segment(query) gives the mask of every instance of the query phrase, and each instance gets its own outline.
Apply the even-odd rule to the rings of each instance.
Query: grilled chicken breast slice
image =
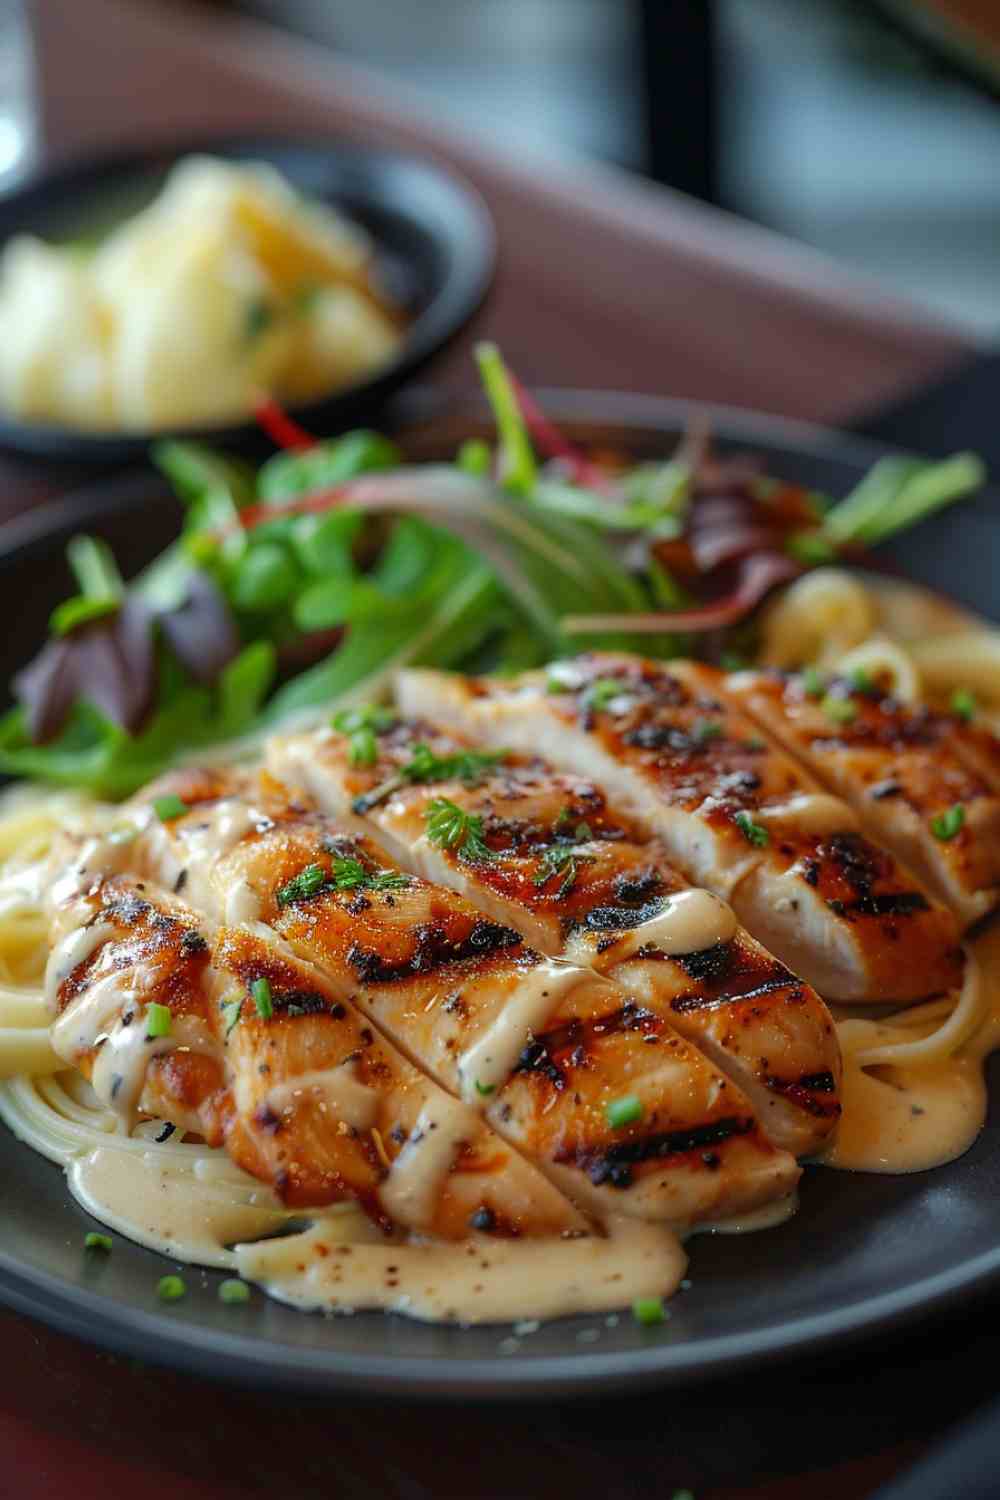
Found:
[[[48,986],[54,1013],[53,1044],[62,1057],[91,1080],[99,1098],[132,1128],[141,1114],[159,1118],[225,1147],[236,1163],[269,1185],[288,1206],[303,1209],[356,1200],[384,1231],[417,1230],[442,1238],[464,1238],[473,1228],[500,1236],[582,1233],[587,1223],[550,1182],[502,1142],[477,1114],[449,1096],[375,1033],[352,1005],[330,995],[328,982],[269,935],[230,929],[207,941],[193,913],[150,885],[115,874],[56,910]],[[252,994],[263,979],[271,1014],[261,1014]]]
[[[543,760],[508,757],[494,766],[477,760],[469,743],[422,720],[384,720],[380,733],[366,745],[366,764],[356,765],[351,737],[322,731],[274,739],[269,747],[269,765],[290,784],[303,786],[340,823],[377,836],[406,867],[462,893],[491,916],[514,928],[543,953],[603,972],[642,1006],[666,1010],[673,1025],[744,1089],[771,1141],[797,1156],[820,1151],[839,1117],[840,1055],[832,1019],[819,997],[738,928],[732,912],[716,897],[693,889],[672,869],[656,841],[643,841],[628,821],[609,808],[601,790],[582,778],[555,772]],[[475,821],[485,853],[479,859],[428,836],[428,824],[443,799]],[[407,781],[408,765],[427,779]]]
[[[263,924],[324,973],[334,992],[355,1002],[372,1022],[444,1088],[484,1115],[500,1135],[542,1168],[548,1178],[585,1209],[652,1219],[680,1228],[748,1211],[789,1193],[799,1177],[794,1159],[768,1142],[745,1095],[675,1031],[665,1005],[636,1006],[619,989],[587,970],[547,959],[525,946],[516,930],[488,918],[456,894],[406,873],[373,841],[344,835],[330,819],[283,798],[269,777],[256,787],[211,773],[175,773],[147,793],[147,801],[170,791],[191,811],[164,824],[136,813],[145,830],[130,848],[169,880],[183,886],[214,917],[238,904],[244,919]]]
[[[990,739],[952,716],[903,705],[874,688],[861,687],[846,679],[835,678],[821,691],[814,691],[808,678],[767,673],[739,673],[727,679],[727,693],[744,705],[765,729],[801,759],[824,784],[848,801],[880,840],[910,866],[955,912],[966,927],[994,908],[1000,898],[1000,801],[996,771],[990,779]]]
[[[662,844],[669,859],[686,877],[730,901],[739,918],[760,942],[828,999],[851,1001],[906,1001],[946,989],[961,979],[962,958],[956,921],[891,855],[862,835],[854,811],[821,788],[791,757],[773,746],[723,691],[723,674],[694,663],[655,663],[625,655],[592,655],[514,680],[472,679],[425,671],[404,671],[397,682],[401,711],[430,714],[486,743],[546,757],[602,784],[612,801]]]

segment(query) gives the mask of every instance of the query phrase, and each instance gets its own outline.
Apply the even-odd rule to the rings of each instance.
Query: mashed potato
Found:
[[[308,400],[355,381],[390,359],[400,343],[400,324],[371,287],[371,246],[365,234],[323,206],[304,202],[272,168],[198,157],[180,162],[151,206],[120,226],[90,255],[20,236],[9,243],[0,260],[0,405],[22,420],[84,428],[145,430],[220,423],[245,417],[261,391],[289,401]]]

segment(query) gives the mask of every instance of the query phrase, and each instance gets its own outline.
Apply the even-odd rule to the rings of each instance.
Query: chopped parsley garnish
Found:
[[[816,668],[808,667],[801,673],[801,684],[803,693],[808,697],[817,699],[823,696],[825,689],[825,678]]]
[[[642,1326],[652,1326],[664,1323],[667,1315],[663,1303],[663,1299],[659,1297],[651,1298],[638,1298],[633,1301],[632,1306],[633,1319]]]
[[[250,992],[258,1014],[261,1018],[267,1020],[273,1017],[273,1001],[270,983],[266,977],[260,977],[254,981],[250,987]]]
[[[831,722],[838,724],[849,724],[857,717],[857,706],[849,699],[828,694],[823,699],[821,706],[824,713]]]
[[[148,1005],[146,1011],[146,1038],[162,1038],[170,1035],[172,1019],[171,1010],[166,1006],[155,1002]]]
[[[585,708],[594,711],[604,711],[615,698],[625,695],[629,692],[629,683],[619,678],[596,678],[586,689],[582,698],[582,703]]]
[[[353,812],[363,815],[385,800],[404,784],[426,784],[440,781],[459,780],[469,787],[481,781],[487,772],[507,758],[508,751],[504,750],[494,752],[465,750],[441,756],[437,754],[426,744],[419,742],[410,746],[410,759],[401,766],[395,774],[370,792],[357,797],[353,804]]]
[[[188,806],[177,794],[169,794],[153,799],[153,808],[158,818],[165,823],[185,815],[189,810]]]
[[[488,1097],[494,1093],[496,1086],[493,1084],[482,1084],[479,1080],[475,1080],[475,1089],[478,1094],[483,1097]]]
[[[380,890],[404,889],[410,884],[410,877],[400,872],[386,869],[375,872],[370,871],[357,859],[350,857],[335,857],[332,862],[331,886],[337,890],[371,889]]]
[[[973,694],[965,689],[957,689],[952,696],[950,707],[954,715],[967,723],[971,722],[977,711],[977,702]]]
[[[105,1253],[111,1253],[113,1246],[111,1235],[94,1232],[88,1232],[84,1237],[84,1247],[89,1250],[99,1250]]]
[[[348,737],[348,758],[351,765],[357,767],[374,765],[378,756],[377,735],[393,728],[398,721],[398,715],[392,710],[376,704],[341,709],[332,716],[331,725],[338,732]]]
[[[243,999],[241,997],[225,1003],[220,1006],[224,1025],[224,1039],[228,1040],[229,1036],[241,1017]]]
[[[755,821],[752,815],[746,811],[740,811],[736,813],[734,821],[749,843],[757,847],[765,847],[769,841],[769,833],[766,827]]]
[[[474,863],[493,859],[494,855],[483,840],[483,820],[481,816],[468,813],[447,798],[434,798],[425,809],[424,814],[427,837],[431,843],[455,853],[462,859]]]
[[[178,1300],[184,1297],[186,1293],[186,1286],[183,1280],[178,1275],[167,1275],[159,1279],[156,1288],[157,1295],[161,1301],[171,1301]]]
[[[593,856],[580,854],[573,842],[561,841],[545,849],[532,883],[537,887],[542,887],[557,875],[563,875],[557,894],[557,899],[561,899],[569,893],[576,881],[579,871],[579,864],[593,862]],[[586,838],[590,836],[589,827],[585,824],[577,824],[577,834],[579,838],[581,828],[586,829]]]
[[[964,825],[965,821],[965,807],[961,804],[956,804],[931,819],[931,830],[935,837],[941,841],[949,841],[956,837]]]
[[[605,1113],[609,1126],[614,1129],[620,1129],[630,1124],[640,1121],[643,1116],[643,1106],[641,1100],[635,1095],[626,1095],[607,1103]]]
[[[246,1282],[236,1278],[228,1278],[220,1283],[218,1290],[219,1300],[227,1304],[244,1304],[250,1301],[250,1289]]]
[[[328,878],[327,872],[319,864],[310,864],[276,891],[276,899],[279,906],[285,906],[308,899],[317,894],[327,886]]]
[[[695,722],[690,732],[690,738],[695,744],[702,745],[723,735],[723,726],[717,721],[701,719]]]
[[[860,693],[872,692],[875,686],[874,680],[869,672],[862,668],[854,668],[847,674],[847,679],[853,691]]]

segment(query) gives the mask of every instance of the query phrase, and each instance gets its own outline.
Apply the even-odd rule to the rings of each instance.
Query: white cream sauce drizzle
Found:
[[[594,983],[593,973],[553,960],[543,960],[521,976],[517,989],[506,1001],[500,1013],[459,1059],[458,1066],[463,1100],[482,1109],[490,1096],[506,1081],[522,1052],[536,1031],[542,1029],[566,996],[581,983]]]
[[[218,1045],[201,1018],[189,1016],[173,1017],[170,1034],[160,1037],[149,1037],[145,1013],[136,1011],[127,1026],[123,1018],[117,1021],[101,1046],[93,1066],[91,1084],[99,1100],[121,1118],[130,1130],[134,1125],[148,1067],[154,1057],[176,1050],[192,1051],[212,1055],[218,1055]]]
[[[667,956],[699,952],[731,941],[736,934],[738,924],[732,909],[718,897],[705,890],[691,888],[671,895],[660,913],[622,935],[612,949],[606,950],[614,961],[624,961],[642,947],[652,947]]]
[[[88,925],[75,926],[62,937],[51,950],[46,967],[44,984],[46,1004],[53,1013],[58,1002],[58,990],[78,966],[91,957],[105,942],[115,939],[118,935],[117,929],[110,923],[95,921]]]
[[[500,1240],[477,1234],[456,1243],[333,1245],[323,1225],[317,1225],[308,1235],[235,1247],[240,1273],[262,1284],[271,1295],[294,1306],[342,1311],[375,1308],[398,1311],[419,1319],[474,1324],[603,1312],[624,1308],[636,1298],[669,1296],[678,1286],[688,1264],[678,1237],[661,1226],[618,1219],[608,1222],[606,1237]]]
[[[388,1177],[380,1191],[381,1202],[394,1221],[410,1228],[426,1228],[433,1222],[435,1208],[445,1181],[451,1171],[461,1145],[473,1138],[480,1130],[478,1119],[468,1107],[442,1094],[423,1106],[408,1140],[393,1164]]]
[[[375,1090],[361,1083],[355,1076],[356,1063],[349,1061],[333,1068],[312,1071],[297,1075],[271,1089],[267,1096],[267,1105],[276,1116],[294,1110],[302,1099],[312,1099],[330,1114],[331,1120],[343,1121],[354,1129],[367,1130],[374,1125],[378,1115],[379,1097]]]

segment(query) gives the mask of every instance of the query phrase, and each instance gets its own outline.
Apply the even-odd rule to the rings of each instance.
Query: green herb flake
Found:
[[[369,767],[375,764],[378,757],[377,736],[393,728],[398,722],[398,715],[391,709],[378,705],[364,705],[340,710],[333,715],[331,725],[337,732],[348,736],[348,760],[352,767]]]
[[[229,1036],[239,1021],[241,1016],[243,1002],[242,997],[221,1005],[221,1010],[224,1026],[224,1039],[228,1041]]]
[[[188,806],[177,794],[168,794],[154,799],[152,806],[157,817],[163,822],[168,822],[185,815],[189,810]]]
[[[971,722],[975,716],[978,708],[977,701],[972,693],[966,689],[956,689],[952,696],[950,706],[952,714],[966,723]]]
[[[171,1034],[172,1016],[171,1011],[167,1006],[153,1002],[148,1005],[146,1011],[146,1036],[150,1039],[167,1037]]]
[[[931,831],[936,838],[943,842],[950,841],[956,837],[965,824],[965,807],[961,804],[956,804],[931,819]]]
[[[823,674],[813,667],[808,667],[803,670],[800,681],[802,690],[806,697],[817,699],[823,697],[826,685],[826,680]]]
[[[766,847],[769,841],[769,833],[766,827],[755,821],[751,813],[744,811],[736,812],[734,821],[748,842],[755,847]]]
[[[875,683],[870,673],[863,668],[854,668],[846,675],[852,691],[862,694],[872,692],[875,688]]]
[[[88,1250],[98,1250],[104,1253],[111,1253],[113,1246],[113,1241],[110,1235],[94,1232],[88,1232],[84,1239],[84,1247]]]
[[[652,1326],[664,1323],[667,1317],[662,1298],[636,1298],[632,1304],[632,1312],[634,1320],[642,1326]]]
[[[219,1301],[232,1305],[249,1303],[251,1294],[250,1289],[247,1283],[237,1278],[227,1278],[220,1283],[218,1290]]]
[[[731,651],[722,653],[719,659],[719,663],[721,670],[727,673],[738,672],[747,669],[748,661],[744,656]]]
[[[641,1100],[635,1095],[627,1095],[608,1102],[605,1109],[606,1120],[612,1129],[621,1129],[631,1124],[639,1122],[643,1117],[643,1106]]]
[[[424,813],[426,831],[429,841],[439,847],[454,852],[462,859],[471,863],[478,863],[495,858],[494,854],[485,843],[483,836],[483,820],[481,816],[468,813],[448,798],[434,798],[426,807]]]
[[[279,906],[286,906],[309,899],[326,888],[328,880],[327,872],[319,864],[311,864],[277,890],[276,899]]]
[[[690,733],[691,740],[697,745],[703,745],[723,735],[723,726],[717,721],[701,719],[695,722]]]
[[[250,993],[255,1005],[258,1015],[265,1020],[271,1019],[274,1013],[272,993],[270,983],[266,977],[260,977],[254,981],[250,987]]]
[[[483,1097],[487,1097],[491,1095],[495,1092],[496,1085],[492,1084],[482,1084],[479,1080],[475,1080],[475,1089],[477,1094]]]
[[[824,714],[834,724],[847,725],[854,721],[857,716],[857,706],[848,699],[828,693],[822,700],[821,707]]]
[[[763,751],[766,747],[766,741],[760,736],[755,735],[748,737],[744,743],[745,748],[750,751],[755,753]]]
[[[182,1278],[176,1275],[166,1275],[157,1282],[156,1289],[157,1296],[160,1300],[169,1302],[182,1299],[186,1294],[186,1286]]]
[[[546,848],[539,862],[538,868],[533,878],[535,888],[543,887],[556,876],[563,876],[557,893],[557,899],[563,899],[572,889],[578,876],[580,863],[593,863],[594,856],[579,854],[573,842],[561,841]],[[590,837],[589,827],[585,824],[577,824],[577,832],[581,828],[586,829],[586,837]]]
[[[622,678],[596,678],[587,688],[581,700],[584,707],[591,711],[598,712],[607,711],[611,703],[617,698],[629,695],[629,684]]]

